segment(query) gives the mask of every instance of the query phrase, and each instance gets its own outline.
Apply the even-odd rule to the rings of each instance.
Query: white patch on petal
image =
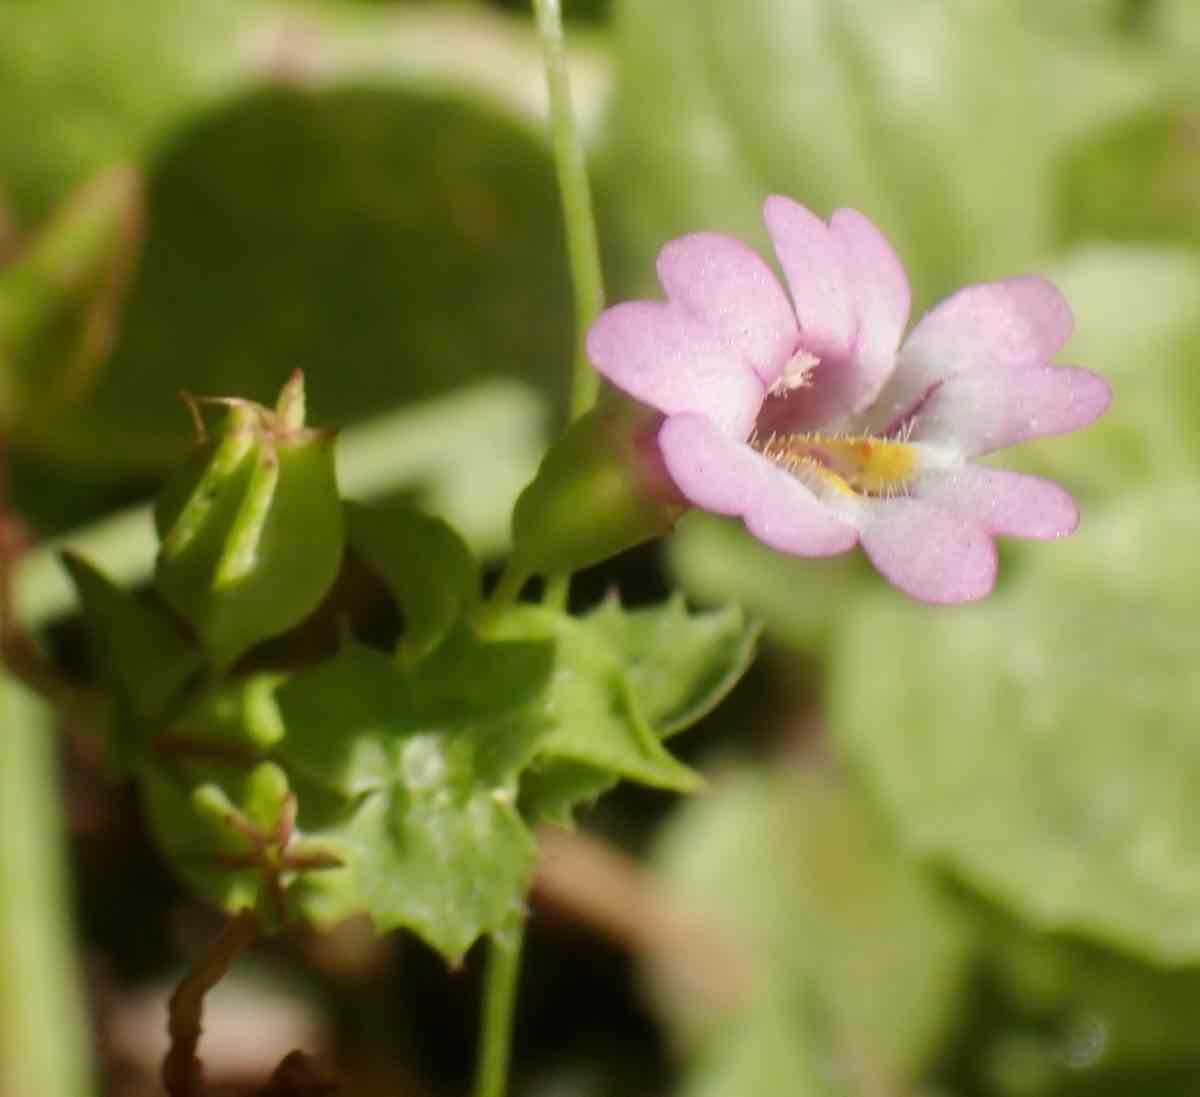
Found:
[[[819,359],[802,350],[796,353],[784,367],[781,373],[769,389],[769,396],[784,396],[799,388],[809,387],[812,382],[812,372],[819,363]]]

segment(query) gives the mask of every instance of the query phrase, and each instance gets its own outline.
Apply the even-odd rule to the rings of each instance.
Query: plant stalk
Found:
[[[484,989],[481,1039],[473,1097],[505,1097],[507,1090],[515,1007],[525,929],[525,920],[523,915],[502,936],[494,935],[488,939]]]
[[[572,111],[568,73],[566,66],[560,0],[532,0],[545,69],[549,102],[551,135],[562,204],[568,254],[574,293],[576,345],[568,418],[573,421],[583,415],[594,405],[598,390],[598,377],[586,358],[584,342],[586,333],[605,303],[597,233],[583,147]]]

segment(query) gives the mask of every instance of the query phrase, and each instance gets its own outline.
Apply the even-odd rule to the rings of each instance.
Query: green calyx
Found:
[[[683,510],[661,469],[654,440],[655,414],[615,394],[610,394],[598,406],[571,425],[547,453],[536,476],[519,497],[514,513],[514,563],[523,574],[559,575],[586,567],[669,531]]]

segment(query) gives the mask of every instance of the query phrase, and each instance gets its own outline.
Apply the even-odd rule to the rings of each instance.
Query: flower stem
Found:
[[[572,421],[587,412],[595,403],[599,378],[586,359],[583,338],[603,306],[604,294],[596,228],[584,154],[571,107],[569,82],[565,59],[560,0],[533,0],[547,83],[552,141],[562,202],[567,246],[574,292],[576,347],[569,413]]]
[[[598,391],[598,377],[585,356],[585,334],[603,307],[604,295],[598,241],[584,154],[571,107],[569,80],[566,67],[560,0],[532,0],[548,89],[551,131],[574,295],[576,339],[568,418],[574,422],[594,406]],[[501,938],[494,934],[489,940],[484,992],[481,1040],[473,1097],[506,1097],[513,1022],[525,927],[523,915]],[[481,614],[481,624],[492,620],[515,600],[526,576],[510,564]],[[565,576],[548,580],[543,601],[565,607],[569,579]]]
[[[523,915],[502,935],[493,935],[488,940],[484,992],[481,1041],[473,1097],[506,1097],[515,1005],[525,927]]]

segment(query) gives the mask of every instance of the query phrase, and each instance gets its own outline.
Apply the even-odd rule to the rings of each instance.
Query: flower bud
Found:
[[[191,463],[164,491],[155,510],[161,544],[156,569],[156,586],[169,604],[190,623],[220,668],[227,668],[250,647],[297,624],[315,608],[337,577],[344,540],[343,521],[335,477],[332,433],[304,428],[303,377],[298,372],[285,387],[275,411],[238,398],[218,401],[229,409],[216,435],[203,439]]]

